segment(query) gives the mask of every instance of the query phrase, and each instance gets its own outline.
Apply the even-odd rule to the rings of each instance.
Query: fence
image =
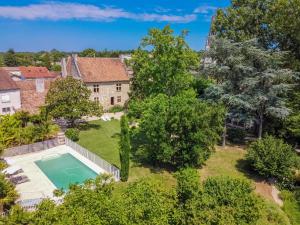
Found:
[[[114,177],[118,182],[120,179],[120,172],[118,168],[112,165],[106,161],[88,150],[74,142],[67,138],[66,139],[65,144],[70,147],[77,152],[88,159],[93,162],[101,168],[114,176]]]
[[[59,145],[57,138],[53,139],[52,139],[44,141],[31,144],[27,145],[18,146],[6,149],[2,155],[4,157],[8,157],[25,154],[29,153],[36,152],[44,150],[55,147]]]

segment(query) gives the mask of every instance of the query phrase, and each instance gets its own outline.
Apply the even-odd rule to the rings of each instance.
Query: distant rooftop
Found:
[[[0,90],[14,90],[19,89],[15,82],[12,79],[9,73],[5,70],[0,68]]]

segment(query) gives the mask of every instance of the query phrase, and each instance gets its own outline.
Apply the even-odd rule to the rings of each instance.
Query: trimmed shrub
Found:
[[[122,181],[127,181],[128,179],[129,174],[130,154],[130,148],[131,150],[130,142],[129,131],[128,120],[126,116],[124,114],[121,118],[121,132],[119,144],[120,157],[121,167],[120,175]]]
[[[73,141],[78,141],[79,139],[79,130],[75,128],[70,128],[68,129],[67,129],[65,133],[66,137]]]
[[[116,105],[111,108],[109,110],[110,113],[122,112],[124,109],[123,107],[119,105]]]
[[[283,140],[275,138],[271,136],[268,136],[260,140],[253,142],[248,149],[248,153],[246,155],[247,160],[249,161],[251,165],[258,173],[266,178],[274,178],[282,184],[289,186],[293,182],[294,178],[294,170],[296,162],[296,154],[291,146],[283,142]]]

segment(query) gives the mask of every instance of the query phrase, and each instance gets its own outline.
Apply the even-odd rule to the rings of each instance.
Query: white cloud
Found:
[[[194,13],[204,14],[208,14],[214,12],[217,8],[218,7],[210,6],[201,6],[197,8],[194,10]]]
[[[117,19],[129,19],[141,21],[173,22],[176,23],[187,23],[196,20],[197,16],[195,14],[179,15],[171,15],[156,13],[134,13],[126,11],[120,8],[104,7],[100,7],[92,5],[80,4],[69,3],[55,2],[50,3],[40,4],[34,4],[26,6],[0,6],[0,17],[4,18],[20,20],[35,20],[39,19],[54,20],[67,20],[71,19],[84,20],[111,21]]]

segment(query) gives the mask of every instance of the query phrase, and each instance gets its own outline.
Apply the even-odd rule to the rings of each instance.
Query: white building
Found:
[[[11,78],[10,74],[6,71],[2,69],[0,69],[0,114],[4,115],[7,114],[12,114],[22,107],[21,106],[20,90],[13,79]]]

